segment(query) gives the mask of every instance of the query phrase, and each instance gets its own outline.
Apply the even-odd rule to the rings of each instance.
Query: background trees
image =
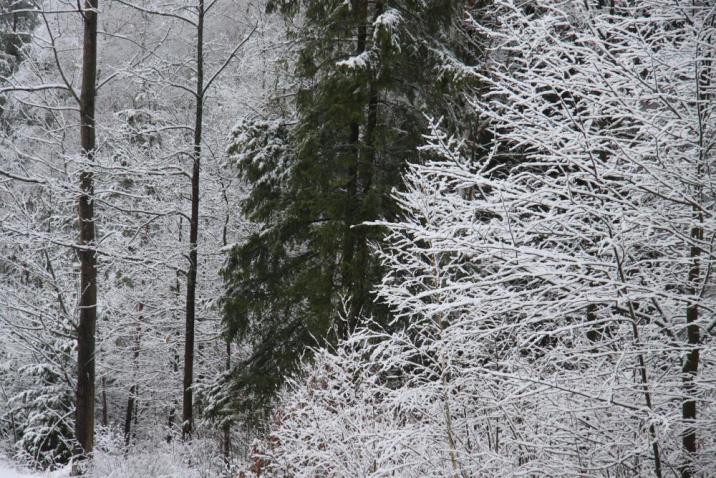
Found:
[[[180,422],[176,411],[181,395],[181,326],[189,218],[192,139],[191,115],[195,104],[172,89],[170,83],[192,82],[185,55],[194,45],[185,45],[186,33],[178,22],[115,2],[105,4],[99,23],[99,90],[95,130],[98,146],[91,165],[77,155],[79,141],[77,111],[63,85],[62,72],[72,85],[80,75],[75,63],[82,19],[74,4],[33,6],[39,19],[23,52],[23,62],[1,81],[2,94],[8,99],[3,111],[1,236],[3,255],[2,305],[3,393],[12,406],[3,411],[2,429],[16,441],[34,446],[24,456],[33,464],[59,465],[71,456],[75,403],[70,392],[76,385],[74,363],[78,294],[74,199],[80,194],[78,176],[81,166],[92,172],[97,185],[92,196],[97,226],[97,268],[101,291],[98,310],[96,419],[101,453],[128,450],[138,441],[172,438]],[[240,219],[230,215],[240,191],[233,172],[223,164],[224,142],[238,111],[255,106],[270,83],[270,56],[259,53],[270,46],[280,31],[266,21],[259,5],[243,4],[238,13],[231,4],[212,4],[212,17],[207,23],[205,61],[211,75],[223,68],[203,97],[207,124],[203,136],[206,205],[199,212],[200,239],[206,244],[197,256],[204,269],[197,279],[196,382],[211,384],[226,366],[226,346],[212,302],[221,284],[217,272],[223,261],[220,249],[241,235]],[[235,48],[259,22],[262,29],[246,53]],[[52,378],[35,381],[16,372],[19,365]],[[197,432],[196,441],[213,439],[212,424]],[[121,441],[112,441],[116,427],[128,431]],[[210,466],[220,470],[226,466],[219,460]],[[200,403],[200,419],[207,404]],[[207,462],[218,453],[201,457]],[[45,437],[60,434],[61,440]]]
[[[5,78],[12,74],[22,60],[22,53],[23,45],[28,42],[31,37],[31,32],[38,20],[37,14],[30,11],[32,6],[29,2],[23,2],[4,0],[0,5],[0,25],[2,25],[2,35],[0,38],[0,53],[2,57],[0,61],[0,75]]]

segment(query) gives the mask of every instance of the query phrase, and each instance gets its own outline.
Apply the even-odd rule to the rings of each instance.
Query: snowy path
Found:
[[[30,474],[23,472],[19,472],[16,470],[2,459],[0,459],[0,478],[36,478],[41,475],[36,475]]]
[[[63,478],[69,475],[65,472],[61,471],[42,473],[44,472],[19,471],[3,457],[0,457],[0,478]]]

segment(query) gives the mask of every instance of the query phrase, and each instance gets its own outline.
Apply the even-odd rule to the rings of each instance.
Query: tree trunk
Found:
[[[229,420],[225,420],[223,427],[223,457],[227,472],[229,473],[231,458],[231,423]],[[231,342],[227,337],[226,342],[226,370],[228,373],[231,369]],[[224,243],[226,243],[226,239],[224,237]]]
[[[167,423],[167,429],[166,442],[171,444],[174,434],[174,430],[178,406],[178,399],[175,397],[172,401],[168,412]],[[180,357],[177,344],[180,342],[180,333],[176,332],[176,342],[173,341],[171,349],[173,356],[170,363],[174,374],[179,374]],[[181,274],[177,269],[176,274],[175,292],[178,301],[181,294]],[[180,215],[179,219],[178,230],[178,241],[181,245],[183,238],[182,232],[183,230],[183,219]]]
[[[108,427],[108,410],[106,390],[106,377],[103,376],[101,381],[102,383],[102,427]]]
[[[362,195],[361,202],[364,207],[372,186],[375,161],[374,135],[376,130],[378,118],[378,89],[376,85],[376,78],[371,76],[369,80],[369,90],[367,116],[364,131],[363,144],[357,171],[358,182],[362,185]],[[357,258],[354,263],[360,266],[354,268],[355,272],[350,313],[352,331],[358,326],[357,321],[363,307],[369,300],[370,284],[368,278],[368,272],[364,266],[370,261],[370,252],[364,227],[351,228],[354,238]],[[377,19],[384,9],[382,2],[376,2],[374,19]],[[361,224],[364,220],[368,219],[365,215],[365,211],[360,211],[358,217],[354,219],[353,224]]]
[[[174,433],[174,428],[176,412],[178,405],[176,399],[169,410],[167,421],[167,429],[166,442],[171,443]]]
[[[128,449],[131,439],[131,426],[135,404],[136,388],[138,387],[134,383],[130,388],[127,402],[126,415],[125,417],[124,432],[125,447]]]
[[[194,134],[193,166],[191,188],[191,212],[189,246],[189,268],[187,276],[184,370],[183,385],[182,435],[185,439],[191,436],[193,425],[193,393],[191,388],[193,383],[195,309],[197,267],[197,251],[199,200],[200,166],[202,132],[204,79],[203,74],[203,36],[204,14],[204,0],[199,0],[198,9],[196,57],[197,61],[196,104]]]
[[[682,365],[683,381],[683,391],[685,398],[682,404],[682,418],[684,428],[682,432],[682,445],[685,456],[680,469],[682,478],[690,478],[694,476],[693,461],[697,448],[696,441],[696,428],[694,424],[697,414],[697,406],[695,397],[696,389],[694,381],[697,375],[700,358],[700,331],[697,323],[699,314],[698,305],[692,304],[687,307],[686,314],[688,351]],[[690,250],[690,257],[692,262],[689,272],[689,282],[694,285],[700,278],[700,248],[694,245]],[[703,240],[703,229],[698,225],[692,229],[691,236],[693,240]],[[692,285],[692,293],[696,295],[696,289]]]
[[[141,338],[142,330],[141,325],[143,318],[142,314],[138,318],[133,355],[133,367],[134,383],[130,386],[127,403],[124,429],[125,447],[128,448],[131,441],[132,423],[133,417],[136,426],[137,420],[135,409],[137,405],[138,387],[136,375],[139,368],[139,358],[141,346]],[[137,309],[141,314],[143,311],[144,304],[139,302]]]
[[[696,401],[694,396],[696,389],[694,382],[698,370],[700,351],[698,347],[700,340],[700,331],[697,322],[699,313],[697,304],[688,306],[686,315],[687,327],[687,340],[690,348],[682,367],[685,399],[682,405],[682,417],[684,424],[684,429],[682,433],[682,445],[686,455],[681,468],[681,478],[691,478],[693,474],[692,464],[696,449],[696,430],[694,423],[697,414]],[[699,278],[699,258],[700,252],[699,247],[691,247],[692,266],[688,277],[693,283]],[[701,228],[696,228],[691,237],[698,237],[701,232]]]
[[[691,303],[686,310],[687,337],[688,349],[685,359],[682,363],[682,375],[684,399],[682,403],[682,419],[683,423],[682,440],[682,448],[685,455],[680,468],[681,478],[690,478],[694,476],[694,459],[697,449],[697,433],[695,422],[697,415],[696,386],[695,381],[699,369],[701,333],[698,323],[699,315],[699,309],[697,303]],[[706,163],[705,152],[705,139],[706,131],[704,127],[706,114],[703,109],[703,105],[713,97],[708,93],[712,85],[712,50],[703,53],[703,59],[697,68],[696,80],[697,112],[700,126],[698,139],[699,151],[697,176],[701,177],[704,173]],[[702,242],[704,237],[703,223],[704,219],[703,214],[698,208],[694,208],[693,218],[696,223],[689,232],[693,243],[690,249],[690,266],[688,274],[691,295],[695,296],[697,292],[697,285],[701,276],[701,249],[697,243]],[[705,204],[703,190],[700,186],[696,195],[700,204]],[[712,28],[716,17],[712,16],[710,22]]]
[[[356,232],[353,227],[357,222],[359,204],[358,191],[358,182],[359,166],[362,155],[360,141],[360,132],[361,126],[359,122],[353,121],[350,126],[349,144],[353,147],[355,160],[348,168],[347,174],[349,179],[346,185],[346,201],[344,215],[344,235],[342,243],[341,273],[342,287],[350,293],[352,303],[344,330],[340,334],[345,337],[356,327],[361,298],[355,295],[358,274],[355,262],[356,244]],[[357,16],[356,48],[355,55],[361,55],[366,49],[366,41],[367,33],[366,26],[368,11],[368,5],[367,0],[352,0],[352,8]]]
[[[95,386],[95,346],[97,282],[96,257],[94,250],[95,235],[93,193],[93,172],[86,167],[80,174],[80,195],[78,199],[80,280],[78,347],[75,434],[80,448],[79,452],[85,457],[91,456],[94,444]],[[83,12],[84,30],[82,68],[82,79],[80,97],[80,131],[81,151],[89,164],[93,161],[95,146],[95,109],[97,53],[97,16],[98,0],[86,0]]]
[[[223,426],[223,457],[227,476],[231,477],[231,426],[232,424],[230,420],[226,419]],[[228,243],[228,227],[230,219],[229,208],[230,205],[226,191],[226,187],[222,181],[220,181],[222,188],[222,196],[227,207],[224,223],[222,230],[222,246],[226,247]],[[227,373],[230,373],[231,369],[231,339],[226,337],[225,341],[226,349],[226,355],[225,368]]]

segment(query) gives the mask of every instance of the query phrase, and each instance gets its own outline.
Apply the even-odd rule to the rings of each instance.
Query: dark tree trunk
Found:
[[[697,417],[696,387],[695,382],[700,360],[700,330],[697,322],[699,318],[699,309],[697,304],[690,304],[686,310],[687,336],[688,351],[682,365],[682,373],[684,401],[682,403],[682,419],[684,428],[682,432],[682,445],[685,456],[680,468],[681,478],[692,478],[694,474],[693,464],[697,448],[697,431],[694,423]],[[701,251],[698,245],[693,245],[690,249],[691,264],[688,276],[692,296],[697,294],[696,285],[701,275],[700,259]],[[703,218],[700,212],[696,210],[694,218],[699,223],[691,229],[691,240],[698,241],[703,241],[703,229],[701,225]]]
[[[95,387],[95,346],[97,283],[96,258],[94,250],[95,234],[93,192],[93,173],[87,166],[80,174],[80,195],[78,200],[80,280],[78,347],[75,434],[83,456],[89,457],[93,451],[94,441]],[[89,164],[93,161],[95,146],[95,109],[97,53],[97,16],[98,0],[86,0],[83,12],[84,31],[82,67],[82,79],[80,97],[80,131],[81,151]]]
[[[135,385],[134,405],[133,422],[134,426],[132,430],[132,438],[136,443],[137,436],[137,432],[139,420],[140,410],[139,404],[138,385]]]
[[[357,325],[358,318],[363,307],[369,299],[370,286],[365,265],[369,260],[368,240],[364,228],[354,227],[368,218],[363,210],[356,211],[356,205],[365,206],[365,199],[368,195],[372,186],[375,160],[374,136],[378,120],[378,104],[379,94],[375,79],[371,77],[368,81],[368,96],[367,115],[363,129],[363,145],[359,144],[360,140],[360,126],[356,123],[351,125],[350,143],[356,145],[356,167],[350,170],[351,180],[346,191],[353,198],[350,202],[347,217],[347,237],[344,257],[347,262],[347,269],[352,273],[349,280],[351,299],[351,305],[349,313],[349,329],[354,329]],[[358,0],[355,6],[356,14],[360,16],[357,36],[356,55],[363,53],[367,48],[367,40],[370,36],[366,28],[368,21],[368,1]],[[384,5],[381,1],[375,2],[374,19],[383,13]]]
[[[226,420],[223,427],[223,457],[226,467],[228,473],[229,470],[230,463],[231,457],[231,422],[228,420]],[[226,339],[226,370],[228,373],[231,369],[231,341],[228,339]],[[226,240],[224,236],[224,243],[226,243]]]
[[[171,408],[169,410],[167,422],[167,427],[168,429],[166,437],[166,442],[170,444],[173,438],[175,422],[176,412],[178,405],[177,401],[174,401]]]
[[[166,442],[171,444],[175,431],[175,425],[178,406],[178,399],[174,398],[168,412],[167,423],[167,429]],[[180,359],[181,359],[177,345],[180,340],[180,333],[176,332],[176,341],[172,343],[172,349],[173,357],[170,364],[175,375],[179,373]],[[181,274],[177,269],[176,276],[175,291],[178,301],[181,294]],[[183,238],[183,219],[180,215],[179,219],[178,230],[178,240],[181,245]]]
[[[124,428],[125,446],[128,448],[131,441],[132,431],[132,421],[134,418],[135,428],[138,420],[136,409],[137,407],[138,385],[134,376],[134,382],[130,387],[128,397]],[[143,318],[142,314],[138,318],[138,322],[135,339],[133,355],[133,376],[139,368],[139,358],[141,346],[141,339],[142,329],[141,325]],[[141,314],[145,304],[139,303],[137,309]]]
[[[358,196],[359,166],[362,155],[360,141],[360,132],[361,126],[359,122],[355,121],[350,124],[349,142],[353,148],[355,160],[348,168],[348,182],[346,186],[346,199],[344,215],[344,235],[342,243],[341,273],[342,279],[342,287],[350,292],[352,302],[345,330],[341,331],[341,335],[346,336],[354,329],[357,324],[358,312],[361,306],[361,298],[355,295],[358,275],[355,258],[357,242],[357,233],[353,226],[357,223],[360,204]],[[352,0],[352,8],[358,18],[358,26],[356,34],[356,46],[355,55],[358,56],[366,50],[368,3],[367,0]]]
[[[700,331],[697,322],[699,314],[698,305],[692,304],[687,307],[686,314],[688,351],[682,365],[683,381],[683,391],[685,398],[682,404],[682,418],[684,428],[682,432],[682,445],[685,455],[680,471],[682,478],[690,478],[694,476],[693,459],[697,450],[695,421],[697,416],[697,406],[695,397],[696,389],[694,381],[697,375],[700,358]],[[689,272],[689,282],[694,285],[700,277],[700,248],[692,245],[690,253],[692,263]],[[694,227],[691,233],[692,240],[703,240],[703,229],[699,227]],[[692,293],[696,294],[696,289],[692,287]]]
[[[226,418],[223,428],[223,457],[226,469],[227,476],[231,476],[231,471],[230,467],[231,461],[231,421]],[[226,187],[222,180],[221,184],[222,188],[222,196],[227,207],[226,214],[222,231],[222,246],[226,247],[228,243],[228,227],[230,219],[229,207],[230,205],[226,191]],[[226,356],[225,369],[228,374],[231,370],[231,339],[226,336]]]
[[[698,372],[700,360],[700,354],[701,332],[698,324],[699,316],[699,309],[697,304],[693,303],[686,308],[686,316],[688,351],[682,365],[682,374],[684,401],[682,403],[682,419],[684,428],[682,432],[682,448],[685,455],[680,468],[681,478],[691,478],[695,475],[694,464],[695,457],[697,450],[697,431],[695,423],[697,416],[697,402],[696,398],[697,388],[695,382]],[[700,128],[698,137],[699,153],[697,177],[701,177],[704,173],[705,167],[706,137],[704,104],[714,98],[710,92],[712,85],[712,57],[713,51],[710,47],[706,52],[701,53],[702,57],[697,69],[697,104]],[[698,244],[693,244],[690,250],[690,266],[688,276],[692,296],[698,295],[697,284],[700,280],[702,274],[701,261],[701,250]],[[701,243],[704,239],[703,214],[698,208],[694,208],[693,220],[697,223],[692,228],[690,234],[692,241]],[[703,191],[700,187],[696,196],[701,204],[705,204]],[[716,19],[713,14],[709,22],[712,27]],[[712,40],[711,36],[705,45]]]
[[[137,385],[135,384],[130,387],[129,392],[127,403],[126,413],[124,427],[124,433],[125,447],[128,449],[131,439],[131,427],[135,405],[135,401]]]
[[[367,116],[364,133],[362,152],[357,173],[358,180],[362,187],[362,202],[368,196],[372,187],[375,164],[375,156],[374,139],[378,118],[378,90],[375,78],[370,78]],[[350,315],[352,322],[351,326],[353,330],[357,325],[357,319],[363,307],[369,301],[369,290],[371,286],[367,272],[364,267],[355,267],[356,273],[355,281],[353,285]],[[355,265],[365,265],[371,260],[365,228],[359,227],[351,229],[355,236],[355,245],[357,257]],[[377,2],[375,14],[376,19],[383,11],[383,2]],[[368,219],[362,212],[353,224],[359,224]]]
[[[102,426],[107,428],[108,424],[108,408],[106,390],[106,377],[102,377],[102,421]]]
[[[189,246],[189,268],[187,278],[185,337],[184,372],[183,382],[182,435],[185,439],[191,436],[193,425],[193,394],[192,390],[193,380],[194,349],[195,305],[196,293],[198,220],[199,212],[200,168],[203,110],[203,92],[204,88],[203,67],[203,37],[204,15],[204,0],[199,0],[198,9],[196,57],[197,63],[196,96],[196,103],[193,152],[193,164],[191,188],[191,212]]]

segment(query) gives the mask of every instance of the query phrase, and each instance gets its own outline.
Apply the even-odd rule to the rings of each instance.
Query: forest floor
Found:
[[[12,465],[10,461],[4,457],[0,456],[0,478],[64,478],[69,476],[69,470],[60,470],[53,472],[40,472],[18,469],[16,466]]]

